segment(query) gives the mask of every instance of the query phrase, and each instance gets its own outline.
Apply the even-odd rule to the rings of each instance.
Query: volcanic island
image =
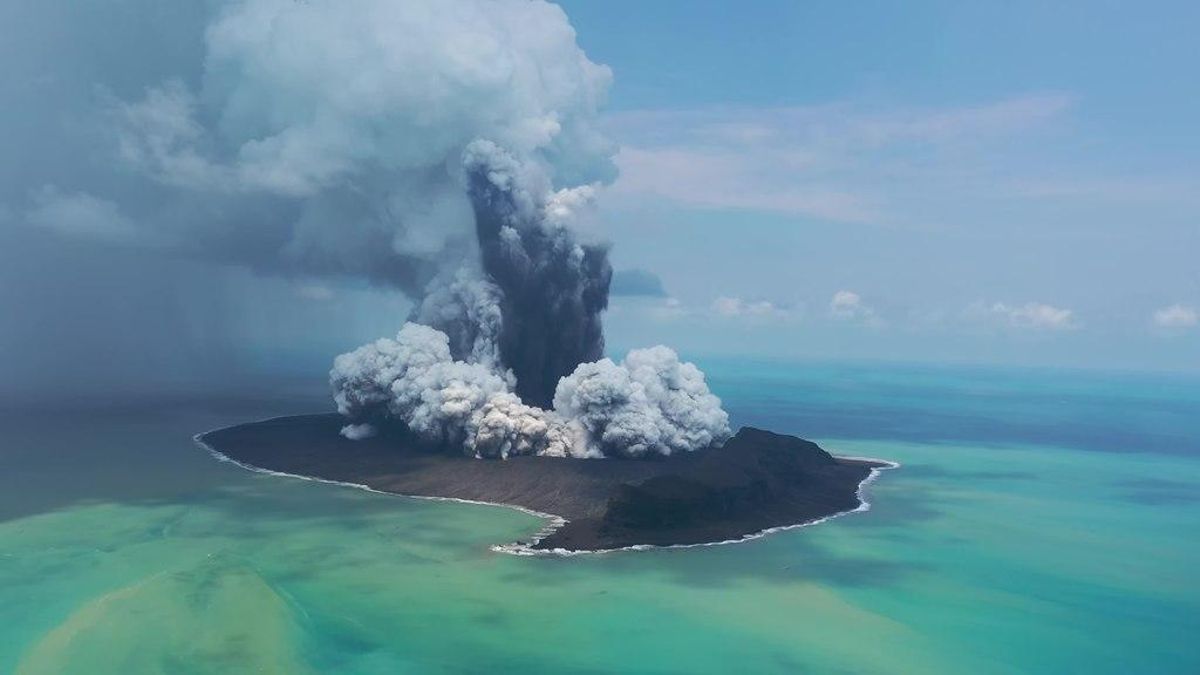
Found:
[[[480,460],[456,450],[425,443],[399,425],[381,429],[374,437],[351,441],[338,433],[346,419],[335,413],[283,417],[224,428],[198,435],[195,439],[212,453],[250,469],[353,485],[398,495],[480,502],[514,507],[550,518],[550,524],[531,539],[499,548],[520,552],[581,552],[657,546],[698,545],[742,540],[776,529],[801,526],[866,507],[861,490],[881,470],[896,466],[884,461],[833,456],[811,441],[745,426],[720,446],[647,459],[612,457],[593,459],[523,455],[499,461]]]
[[[213,453],[249,468],[352,485],[392,494],[490,503],[522,509],[550,519],[530,540],[498,548],[518,553],[598,551],[649,546],[698,545],[742,540],[779,528],[795,527],[863,508],[862,487],[889,463],[832,456],[810,441],[747,427],[733,435],[728,416],[699,368],[665,345],[629,350],[619,362],[607,357],[602,324],[613,276],[607,246],[571,228],[576,208],[591,197],[589,185],[551,190],[539,156],[523,154],[479,138],[464,149],[460,163],[474,217],[475,245],[428,278],[408,256],[390,257],[382,268],[415,298],[413,310],[394,338],[381,338],[335,358],[329,381],[337,413],[283,417],[209,432],[196,438]]]

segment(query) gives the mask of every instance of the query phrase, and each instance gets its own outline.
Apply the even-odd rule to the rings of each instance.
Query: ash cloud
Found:
[[[343,435],[354,440],[375,425],[397,420],[427,442],[460,447],[477,457],[504,457],[517,454],[584,457],[596,454],[588,446],[582,426],[540,408],[525,405],[510,391],[511,381],[483,364],[453,360],[446,334],[424,325],[407,323],[394,339],[382,339],[336,358],[330,379],[339,413],[358,421],[343,428]]]
[[[428,442],[459,448],[478,457],[505,457],[518,454],[583,457],[616,455],[639,456],[695,450],[723,441],[729,434],[728,419],[699,370],[664,347],[632,352],[621,365],[604,358],[603,311],[607,308],[612,276],[607,244],[580,237],[572,225],[593,200],[596,183],[564,181],[556,161],[578,167],[577,151],[545,153],[482,132],[462,148],[456,171],[473,217],[474,239],[461,258],[449,264],[444,259],[419,295],[419,302],[395,340],[380,340],[337,358],[330,376],[338,409],[352,422],[343,431],[348,438],[360,437],[377,425],[398,421]],[[563,132],[556,116],[547,132],[552,138]]]
[[[341,433],[354,441],[374,434],[376,426],[397,420],[427,442],[460,448],[477,457],[505,458],[516,454],[584,458],[611,456],[640,457],[698,450],[723,441],[729,436],[728,418],[717,397],[710,393],[700,370],[692,364],[680,362],[675,352],[663,346],[631,351],[620,365],[608,359],[582,364],[557,383],[552,410],[527,405],[509,389],[512,382],[485,365],[453,359],[446,334],[429,327],[408,322],[394,339],[382,339],[338,357],[330,374],[338,411],[350,420]]]
[[[478,238],[479,260],[436,278],[395,339],[382,339],[337,358],[329,377],[339,411],[351,421],[342,432],[349,439],[363,438],[377,426],[397,421],[429,443],[460,448],[473,456],[502,458],[523,454],[566,457],[643,456],[692,451],[722,442],[729,434],[728,418],[698,369],[665,347],[632,351],[621,364],[601,358],[604,349],[601,313],[607,305],[611,274],[606,245],[582,241],[569,224],[591,199],[590,185],[554,190],[542,172],[492,142],[480,140],[468,146],[463,157]]]
[[[614,144],[596,131],[595,117],[612,79],[609,69],[586,58],[562,9],[547,2],[520,0],[206,0],[202,2],[40,0],[0,4],[0,99],[0,131],[7,143],[0,157],[0,225],[3,311],[12,325],[0,342],[23,347],[0,350],[1,389],[80,387],[76,373],[95,370],[100,360],[85,349],[59,349],[53,336],[86,332],[100,341],[131,344],[98,387],[126,384],[146,370],[132,345],[158,340],[149,349],[191,354],[171,366],[190,371],[196,351],[226,359],[224,340],[240,339],[239,318],[201,310],[201,305],[233,304],[238,291],[215,281],[206,287],[192,277],[247,277],[223,267],[361,289],[361,280],[419,299],[438,276],[478,259],[473,215],[461,158],[466,145],[482,137],[498,143],[563,186],[612,180]],[[138,311],[138,301],[155,302],[181,285],[177,302],[187,318],[164,323],[159,312]],[[140,277],[109,297],[78,290],[114,286],[111,277]],[[221,345],[195,339],[193,321],[223,335]],[[84,260],[47,275],[44,268],[64,258]],[[55,308],[43,310],[32,299],[53,296]],[[26,266],[33,245],[50,252]]]
[[[362,0],[351,5],[333,0],[217,0],[170,12],[147,0],[130,0],[107,16],[76,3],[47,0],[47,6],[4,10],[12,24],[62,32],[63,52],[40,58],[37,44],[4,60],[3,75],[12,100],[43,102],[56,114],[24,117],[20,111],[3,113],[6,129],[38,146],[0,160],[0,199],[21,223],[70,238],[105,239],[113,243],[299,277],[363,278],[419,298],[443,270],[476,257],[476,238],[462,155],[477,138],[493,141],[556,184],[575,185],[612,180],[614,145],[597,131],[596,116],[612,78],[609,69],[586,58],[563,11],[551,3],[522,0]],[[30,64],[59,60],[57,78]],[[109,49],[116,42],[128,47],[128,54]],[[49,164],[53,156],[78,159]]]
[[[546,408],[550,403],[558,380],[583,362],[600,358],[605,350],[600,314],[607,306],[612,273],[605,244],[580,242],[566,224],[578,206],[590,200],[590,185],[562,190],[539,197],[526,184],[529,179],[520,163],[493,143],[484,141],[471,145],[465,158],[484,273],[499,287],[501,313],[504,319],[499,336],[499,354],[516,377],[517,392],[526,401]]]
[[[590,441],[601,453],[636,457],[651,454],[666,455],[700,449],[725,440],[729,432],[728,418],[718,398],[710,393],[703,374],[693,363],[680,362],[674,350],[661,345],[648,349],[632,350],[619,365],[608,359],[579,365],[573,373],[559,382],[554,399],[554,408],[557,413],[582,425],[588,432]]]
[[[614,145],[599,132],[598,115],[612,78],[609,69],[586,58],[562,9],[540,0],[214,0],[173,9],[149,0],[128,0],[111,8],[58,0],[5,6],[0,25],[31,27],[0,43],[0,83],[11,99],[32,103],[0,111],[6,134],[27,146],[0,158],[0,217],[21,231],[9,238],[61,241],[62,249],[87,246],[108,260],[145,259],[144,271],[178,268],[180,259],[248,268],[254,273],[295,277],[304,285],[357,279],[404,293],[415,305],[402,333],[338,358],[331,376],[338,405],[349,417],[345,436],[362,437],[389,420],[399,420],[432,441],[456,446],[481,457],[533,454],[583,456],[677,452],[720,440],[725,424],[684,366],[663,356],[658,370],[605,361],[602,321],[612,281],[607,244],[579,235],[575,222],[600,187],[615,178]],[[136,282],[150,289],[163,284],[157,271]],[[565,381],[575,392],[557,405]],[[112,328],[114,340],[138,329]],[[32,265],[20,283],[40,275]]]

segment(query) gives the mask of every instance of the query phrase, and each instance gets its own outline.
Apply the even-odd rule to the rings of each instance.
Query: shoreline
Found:
[[[359,489],[376,494],[405,498],[466,504],[510,509],[544,520],[544,524],[526,540],[488,546],[494,552],[519,556],[548,556],[567,557],[579,555],[662,549],[680,549],[737,544],[757,540],[776,533],[820,524],[848,514],[868,511],[872,506],[866,495],[869,487],[885,471],[900,468],[900,463],[885,459],[861,456],[832,456],[837,462],[868,464],[869,473],[857,483],[855,491],[856,506],[799,522],[763,528],[741,536],[712,541],[662,544],[650,543],[606,547],[573,549],[564,547],[538,548],[538,544],[560,531],[573,521],[564,516],[513,503],[448,496],[413,494],[382,489],[363,483],[329,478],[268,468],[235,458],[205,441],[205,436],[257,424],[301,419],[327,413],[303,415],[282,415],[210,429],[193,435],[192,440],[218,461],[230,463],[250,472]]]
[[[870,457],[833,455],[838,459],[878,463],[859,484],[857,494],[860,503],[857,507],[818,518],[793,524],[771,527],[736,538],[718,541],[683,544],[643,544],[604,549],[594,549],[574,550],[558,548],[554,549],[538,549],[531,547],[567,522],[566,520],[543,534],[527,544],[519,543],[492,545],[490,550],[517,556],[551,556],[567,557],[579,555],[622,552],[627,551],[647,551],[659,549],[684,549],[739,544],[761,539],[776,533],[818,525],[845,515],[869,511],[872,506],[866,498],[866,488],[884,472],[902,467],[899,462]],[[484,504],[512,508],[525,511],[522,507],[512,505],[478,502]],[[548,517],[562,519],[546,513]]]

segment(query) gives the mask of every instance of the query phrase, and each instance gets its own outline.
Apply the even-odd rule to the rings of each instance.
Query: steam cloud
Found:
[[[478,457],[505,457],[516,454],[585,457],[612,455],[637,456],[695,450],[721,441],[729,434],[728,419],[695,366],[681,363],[667,347],[632,352],[621,365],[602,358],[604,347],[601,313],[607,306],[612,273],[606,244],[582,240],[570,226],[579,211],[593,201],[594,185],[586,183],[556,189],[552,156],[571,159],[570,153],[546,153],[543,144],[524,148],[481,134],[460,150],[462,188],[471,205],[477,257],[465,256],[441,267],[428,283],[408,322],[394,340],[380,340],[336,359],[330,376],[339,411],[353,421],[342,432],[350,439],[368,436],[376,424],[397,420],[427,441],[459,447]],[[553,143],[562,130],[555,124],[543,128],[546,143]],[[591,119],[580,119],[575,128],[585,128]]]
[[[109,97],[104,105],[111,152],[142,181],[124,194],[108,186],[50,186],[46,189],[107,206],[103,216],[113,237],[278,274],[368,279],[420,299],[444,272],[479,260],[464,152],[481,138],[512,155],[531,183],[586,185],[614,178],[613,145],[597,130],[596,116],[612,78],[608,68],[591,62],[576,44],[574,31],[559,7],[537,0],[362,0],[349,4],[335,0],[215,0],[203,28],[203,65],[198,75],[166,79],[133,98]]]
[[[680,362],[675,352],[663,346],[631,351],[621,365],[607,359],[579,365],[573,373],[558,382],[552,411],[526,405],[508,389],[511,381],[482,364],[453,360],[446,334],[426,326],[408,322],[394,340],[382,339],[336,358],[330,378],[339,412],[359,422],[345,426],[343,435],[354,440],[374,434],[372,425],[394,419],[402,421],[408,429],[430,442],[460,446],[477,457],[504,457],[521,454],[567,457],[640,456],[697,450],[724,440],[729,432],[728,417],[707,387],[702,373],[693,364]]]
[[[158,13],[158,3],[134,0],[146,17],[181,17],[171,29],[172,60],[133,59],[151,85],[94,87],[96,113],[61,136],[79,165],[71,174],[43,174],[36,164],[24,168],[11,218],[55,236],[93,239],[167,258],[181,256],[241,265],[268,274],[357,279],[396,289],[414,299],[415,307],[401,333],[337,358],[330,377],[338,407],[349,418],[345,436],[362,439],[390,420],[401,421],[419,435],[485,457],[531,454],[577,456],[665,454],[702,448],[728,436],[728,419],[697,369],[664,348],[633,352],[620,364],[604,359],[603,315],[612,277],[607,245],[582,236],[575,224],[599,187],[615,177],[615,146],[599,132],[598,114],[611,80],[610,70],[586,58],[562,9],[541,0],[213,0],[180,13]],[[152,43],[153,28],[137,38]]]
[[[729,433],[728,416],[708,389],[701,371],[664,346],[631,352],[620,365],[604,358],[600,312],[606,307],[612,273],[605,245],[580,242],[569,225],[578,207],[591,200],[590,186],[552,190],[539,174],[493,142],[481,140],[468,145],[463,156],[480,252],[480,266],[465,265],[435,281],[395,340],[382,339],[336,359],[330,378],[339,412],[354,421],[342,430],[352,440],[371,435],[374,425],[397,420],[428,442],[462,447],[477,457],[505,457],[520,454],[566,457],[639,456],[697,450],[722,441]]]

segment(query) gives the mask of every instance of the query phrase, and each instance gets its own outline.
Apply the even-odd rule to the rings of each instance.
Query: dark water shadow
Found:
[[[1200,484],[1164,478],[1141,478],[1116,481],[1112,484],[1120,491],[1120,498],[1129,503],[1147,506],[1176,506],[1200,503]]]
[[[62,409],[0,409],[0,523],[96,502],[139,503],[148,500],[173,501],[238,481],[232,466],[218,463],[191,439],[195,434],[213,428],[303,410],[319,409],[329,405],[314,395],[264,395],[260,397],[180,396],[157,400],[120,401],[75,408],[65,403]]]

